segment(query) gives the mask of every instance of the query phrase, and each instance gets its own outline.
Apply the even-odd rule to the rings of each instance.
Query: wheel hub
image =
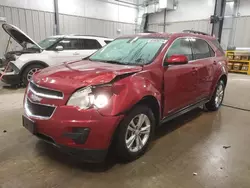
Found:
[[[151,124],[149,119],[147,115],[143,114],[139,114],[132,119],[128,126],[126,133],[125,140],[127,148],[130,152],[137,152],[143,148],[146,144],[149,138],[150,134]]]

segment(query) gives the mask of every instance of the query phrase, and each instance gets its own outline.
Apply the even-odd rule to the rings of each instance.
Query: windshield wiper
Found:
[[[113,60],[108,60],[106,61],[101,61],[104,62],[114,64],[126,64],[128,63],[123,63],[119,61]]]

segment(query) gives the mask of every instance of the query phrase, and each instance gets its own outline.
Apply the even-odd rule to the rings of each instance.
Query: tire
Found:
[[[138,158],[145,153],[154,134],[155,124],[155,119],[154,114],[153,114],[151,109],[145,105],[137,105],[132,110],[123,120],[119,126],[118,130],[116,134],[116,152],[118,156],[121,161],[126,162],[132,161]],[[140,129],[139,127],[140,123],[139,122],[140,117],[142,121],[143,120],[144,120]],[[134,122],[134,126],[133,127],[132,122]]]
[[[224,84],[223,80],[220,80],[217,84],[216,88],[211,99],[208,103],[205,104],[206,109],[210,111],[215,111],[219,109],[222,104],[224,98],[225,88],[225,82]]]
[[[22,74],[22,79],[21,77],[22,81],[22,84],[23,82],[24,86],[27,86],[30,80],[27,78],[30,77],[30,74],[32,70],[33,72],[32,76],[36,71],[37,71],[41,69],[45,68],[45,67],[39,64],[32,64],[25,68]]]

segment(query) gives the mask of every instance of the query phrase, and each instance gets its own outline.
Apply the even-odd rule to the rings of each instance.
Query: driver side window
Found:
[[[185,55],[188,59],[189,61],[193,59],[192,52],[189,39],[187,38],[180,38],[176,40],[175,40],[170,47],[167,53],[167,57],[165,58],[168,58],[172,56],[173,55]]]

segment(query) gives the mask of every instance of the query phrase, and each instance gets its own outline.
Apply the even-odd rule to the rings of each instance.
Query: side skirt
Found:
[[[198,102],[185,107],[177,111],[172,113],[161,120],[160,125],[161,125],[173,119],[175,119],[175,118],[180,116],[190,111],[203,105],[209,101],[209,99],[205,98],[207,99],[204,99]]]

